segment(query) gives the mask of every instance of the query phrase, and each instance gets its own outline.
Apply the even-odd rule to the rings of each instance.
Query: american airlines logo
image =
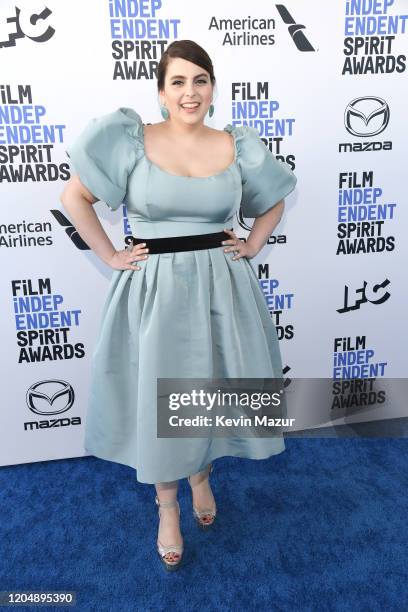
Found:
[[[299,51],[306,52],[315,51],[314,47],[311,44],[307,38],[304,32],[305,26],[301,24],[296,23],[286,7],[282,4],[277,4],[276,7],[279,14],[284,23],[288,26],[288,31],[296,47]]]

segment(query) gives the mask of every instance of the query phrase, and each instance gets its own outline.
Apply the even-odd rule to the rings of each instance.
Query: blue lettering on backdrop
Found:
[[[407,30],[408,14],[390,14],[390,9],[394,7],[394,0],[346,0],[345,7],[344,34],[344,54],[346,58],[343,65],[342,74],[387,74],[395,72],[404,72],[406,68],[406,55],[402,53],[398,55],[393,55],[393,48],[398,36],[406,34]]]
[[[156,79],[158,63],[162,54],[169,43],[169,39],[178,39],[180,20],[174,17],[161,19],[158,14],[162,6],[161,0],[109,0],[109,13],[112,44],[112,56],[115,61],[113,73],[113,79],[131,80],[138,79]]]
[[[367,348],[366,336],[356,336],[354,340],[350,337],[334,338],[333,367],[333,379],[368,378],[373,378],[385,375],[385,368],[388,362],[375,362],[371,363],[375,355],[375,350]]]
[[[0,107],[0,144],[24,144],[33,143],[37,144],[52,143],[63,143],[63,135],[66,125],[60,124],[41,124],[42,119],[46,114],[46,108],[41,105],[5,105]]]
[[[390,7],[394,5],[394,0],[385,0],[381,1],[375,0],[353,0],[346,2],[345,30],[344,32],[345,36],[380,35],[406,33],[408,15],[389,15],[388,12]]]
[[[156,18],[157,12],[162,8],[162,4],[161,0],[140,1],[132,0],[110,0],[109,9],[111,28],[111,34],[113,39],[146,38],[146,39],[169,38],[178,38],[178,31],[179,19],[162,19]]]
[[[383,190],[378,187],[372,187],[368,188],[362,188],[340,189],[338,200],[338,221],[359,221],[367,219],[372,220],[383,219],[393,219],[396,203],[377,203],[377,200],[383,195]]]
[[[397,206],[395,202],[383,202],[383,188],[374,185],[374,171],[362,171],[361,173],[355,172],[341,172],[339,176],[339,184],[337,217],[339,242],[336,253],[350,255],[372,252],[380,252],[386,249],[393,250],[394,246],[394,236],[384,236],[384,223],[394,219]]]
[[[259,284],[265,297],[269,310],[283,310],[285,309],[290,310],[293,306],[294,293],[280,294],[275,292],[280,283],[275,279],[260,279]]]
[[[16,279],[11,281],[15,324],[19,349],[19,362],[34,362],[79,358],[85,357],[84,343],[79,342],[73,343],[69,342],[69,335],[72,327],[79,327],[82,311],[78,309],[67,309],[63,307],[64,299],[61,294],[53,293],[50,278],[41,278],[33,280],[29,279]]]
[[[66,180],[70,179],[69,166],[67,162],[53,163],[53,153],[55,143],[63,143],[66,125],[62,124],[47,123],[47,108],[43,105],[34,103],[30,85],[13,85],[0,85],[0,183],[15,183]]]
[[[269,99],[272,87],[268,82],[246,83],[238,83],[232,83],[232,125],[248,125],[257,129],[261,137],[275,137],[292,136],[295,122],[295,118],[284,118],[276,116],[280,106],[277,100]]]

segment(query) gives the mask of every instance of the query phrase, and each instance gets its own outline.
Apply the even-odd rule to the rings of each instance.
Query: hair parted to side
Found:
[[[171,58],[180,58],[191,62],[201,67],[209,73],[211,82],[214,86],[216,80],[214,74],[213,65],[210,57],[206,51],[199,45],[195,42],[191,40],[186,39],[184,40],[176,40],[169,45],[161,57],[158,67],[157,87],[159,92],[164,89],[165,77],[168,64]]]

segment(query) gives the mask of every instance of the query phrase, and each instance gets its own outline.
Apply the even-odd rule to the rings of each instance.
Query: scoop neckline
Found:
[[[147,157],[145,149],[145,125],[143,122],[141,131],[144,157],[150,166],[155,168],[168,176],[178,178],[198,180],[202,180],[215,178],[223,175],[229,172],[237,163],[237,150],[235,136],[234,132],[229,132],[228,129],[229,125],[223,128],[223,130],[231,134],[233,139],[234,149],[234,160],[224,169],[214,174],[207,176],[202,177],[181,175],[175,174],[165,170],[153,162]]]

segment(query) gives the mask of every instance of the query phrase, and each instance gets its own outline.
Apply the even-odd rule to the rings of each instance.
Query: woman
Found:
[[[159,516],[157,551],[167,570],[179,567],[184,547],[180,527],[180,510],[177,499],[178,480],[190,474],[193,502],[193,515],[203,529],[213,524],[217,509],[208,478],[213,459],[226,455],[260,459],[284,451],[284,440],[279,438],[158,438],[156,416],[156,378],[204,378],[277,377],[283,375],[278,338],[250,260],[260,251],[282,216],[284,197],[295,188],[296,176],[267,150],[255,128],[226,126],[222,131],[204,126],[205,115],[214,113],[213,98],[215,80],[212,62],[205,50],[191,40],[174,41],[162,56],[158,69],[158,86],[163,122],[145,125],[136,111],[125,107],[91,121],[67,152],[75,171],[60,197],[81,237],[98,256],[114,270],[102,316],[100,332],[92,360],[91,390],[86,422],[85,450],[98,457],[135,467],[138,481],[155,484]],[[134,244],[116,252],[91,206],[100,199],[116,210],[125,198]],[[246,242],[241,242],[231,228],[233,216],[240,206],[245,217],[257,218]]]

